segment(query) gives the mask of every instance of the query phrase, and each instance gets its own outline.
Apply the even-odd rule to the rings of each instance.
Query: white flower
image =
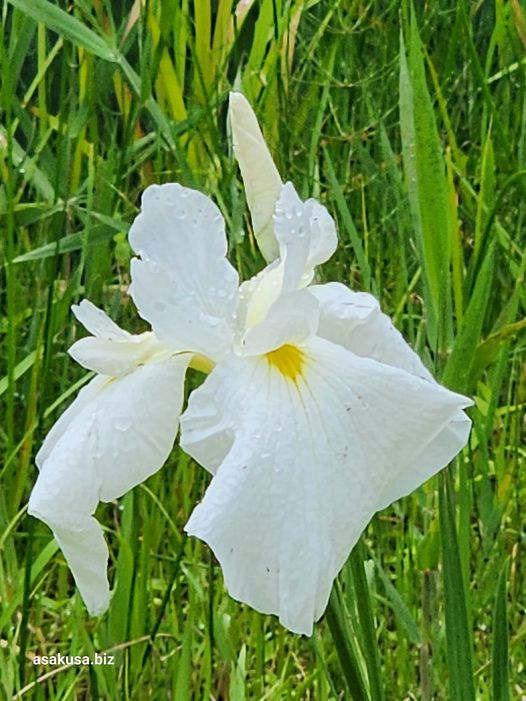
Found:
[[[301,202],[291,183],[286,183],[274,204],[273,230],[265,229],[267,251],[273,248],[280,253],[259,275],[241,286],[237,329],[233,351],[220,360],[200,388],[193,392],[181,421],[181,446],[214,475],[203,500],[194,511],[185,529],[209,544],[221,564],[229,594],[260,611],[278,615],[282,624],[292,631],[309,635],[326,606],[334,579],[373,514],[412,491],[449,462],[466,443],[471,423],[462,410],[473,402],[438,385],[370,295],[354,292],[339,283],[310,286],[314,266],[328,259],[336,247],[335,225],[324,207],[314,201]],[[243,178],[253,188],[248,199],[256,226],[254,206],[258,192],[269,193],[276,180],[255,119],[247,117],[248,104],[240,95],[231,99],[231,124]],[[272,182],[269,186],[257,174],[262,162]],[[266,212],[272,204],[264,193]]]
[[[229,350],[232,341],[233,317],[237,302],[238,276],[226,259],[226,240],[222,218],[217,207],[201,193],[173,184],[149,187],[143,195],[141,212],[130,229],[130,242],[141,258],[132,260],[132,296],[142,316],[150,322],[155,331],[134,336],[122,330],[100,310],[86,300],[72,309],[76,317],[93,335],[74,343],[69,352],[83,366],[98,373],[53,426],[36,458],[40,473],[30,498],[28,511],[49,525],[67,560],[88,610],[93,614],[102,613],[109,604],[109,589],[106,571],[108,552],[101,528],[93,515],[98,503],[116,499],[157,471],[168,457],[175,439],[183,398],[183,382],[188,365],[208,370]]]
[[[69,351],[77,361],[98,373],[51,430],[37,457],[40,472],[28,509],[51,527],[71,567],[83,599],[93,614],[108,607],[107,550],[100,526],[92,516],[98,502],[117,498],[161,467],[171,449],[178,426],[185,370],[191,365],[212,372],[193,394],[181,419],[181,446],[214,476],[186,526],[187,532],[207,542],[220,560],[229,594],[261,611],[278,615],[282,624],[294,632],[310,634],[314,623],[323,613],[336,575],[373,514],[420,485],[452,459],[467,441],[471,423],[462,410],[472,401],[439,386],[369,294],[353,292],[339,282],[313,286],[314,268],[332,256],[337,244],[335,225],[325,208],[314,200],[301,201],[291,183],[282,184],[250,107],[242,95],[231,96],[231,116],[235,153],[240,163],[255,232],[268,266],[238,289],[238,276],[226,259],[225,225],[217,207],[206,196],[175,184],[150,187],[143,195],[142,208],[130,231],[130,243],[140,257],[132,261],[130,293],[140,314],[154,331],[131,337],[86,300],[73,311],[93,335],[76,343]]]

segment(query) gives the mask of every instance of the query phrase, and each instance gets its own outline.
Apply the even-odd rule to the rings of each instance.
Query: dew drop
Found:
[[[115,422],[115,426],[116,430],[121,431],[126,431],[130,429],[131,425],[131,421],[129,418],[125,417],[119,417]]]

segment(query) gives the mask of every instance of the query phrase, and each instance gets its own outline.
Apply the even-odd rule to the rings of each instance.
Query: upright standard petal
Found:
[[[239,165],[244,183],[255,236],[262,254],[269,263],[284,255],[284,245],[289,249],[289,266],[291,270],[286,275],[285,285],[288,292],[298,286],[295,281],[305,274],[312,276],[312,271],[316,265],[326,260],[334,253],[337,241],[334,221],[325,208],[314,199],[301,202],[291,183],[283,184],[264,139],[253,110],[246,98],[240,93],[232,92],[230,96],[229,114],[232,131],[234,153]],[[293,280],[289,285],[288,278]]]
[[[280,254],[284,267],[283,291],[288,291],[307,285],[311,282],[315,266],[324,262],[331,257],[337,247],[337,239],[334,221],[324,206],[312,199],[302,202],[292,184],[288,181],[283,187],[276,208],[274,219],[276,236],[280,245]]]
[[[297,346],[288,345],[258,358],[230,357],[218,365],[200,388],[192,394],[182,420],[181,446],[215,474],[201,504],[195,509],[185,529],[208,543],[220,561],[230,595],[263,612],[277,614],[283,625],[295,632],[309,634],[326,607],[332,583],[366,524],[379,508],[416,488],[425,479],[445,465],[458,449],[427,451],[440,433],[469,402],[466,398],[396,368],[360,357],[324,339],[313,338]],[[217,452],[225,455],[218,465]]]
[[[234,154],[238,162],[243,180],[254,232],[258,245],[265,259],[270,262],[279,256],[279,247],[274,232],[272,217],[281,192],[282,181],[266,144],[252,107],[241,93],[231,92],[229,102],[229,115],[232,132]]]
[[[280,246],[280,257],[251,279],[241,284],[238,316],[238,335],[242,337],[242,354],[249,352],[250,339],[257,337],[261,340],[268,334],[268,323],[272,320],[272,325],[283,316],[285,309],[289,318],[295,317],[295,341],[303,340],[307,333],[301,339],[297,332],[299,321],[304,329],[306,318],[305,308],[317,309],[317,304],[313,304],[312,295],[304,295],[302,291],[311,281],[314,273],[314,266],[327,260],[333,253],[337,242],[334,222],[324,207],[313,200],[302,202],[291,183],[286,183],[282,189],[275,213],[275,230]],[[265,349],[256,352],[264,352],[271,349],[271,339],[267,337]],[[298,300],[298,309],[294,311],[292,299]],[[311,320],[307,320],[307,327],[311,327]],[[310,305],[306,300],[310,296]]]
[[[183,397],[183,380],[191,356],[167,354],[150,361],[121,377],[97,377],[84,389],[51,431],[38,456],[40,473],[30,498],[28,512],[45,522],[52,530],[70,567],[82,597],[92,615],[100,613],[109,605],[109,589],[106,571],[108,554],[100,526],[93,515],[99,501],[111,501],[143,481],[160,468],[168,456],[175,438]]]
[[[197,191],[172,183],[160,186],[152,185],[143,192],[141,211],[130,228],[129,237],[131,246],[140,257],[132,260],[130,293],[142,317],[150,322],[159,339],[177,349],[200,353],[216,361],[224,355],[231,346],[237,302],[238,275],[226,258],[227,245],[223,218],[218,208],[209,198]]]

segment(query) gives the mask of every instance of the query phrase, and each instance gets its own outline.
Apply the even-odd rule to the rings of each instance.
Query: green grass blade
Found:
[[[14,612],[22,603],[24,588],[25,569],[22,569],[17,575],[16,589],[12,599],[7,606],[5,606],[0,617],[0,630],[4,630],[5,626],[9,624],[11,618]],[[55,540],[52,538],[33,561],[30,572],[30,582],[34,585],[37,576],[41,574],[44,569],[58,550],[58,546]]]
[[[442,549],[445,617],[446,625],[446,650],[449,674],[449,701],[475,701],[473,679],[472,646],[466,599],[467,593],[462,571],[452,494],[451,477],[446,470],[439,475],[439,500],[440,530]]]
[[[486,226],[488,216],[494,207],[495,197],[495,170],[494,151],[491,136],[491,129],[489,129],[484,144],[482,152],[480,180],[480,187],[476,215],[474,245],[474,252],[476,256],[479,251],[481,242],[482,234]]]
[[[362,637],[363,652],[366,664],[371,698],[377,701],[383,701],[384,695],[380,660],[378,653],[378,644],[376,634],[370,593],[364,567],[365,549],[361,538],[351,553],[349,561],[355,593]]]
[[[13,382],[14,382],[24,375],[34,364],[37,356],[36,351],[33,351],[15,366],[13,370],[12,377]],[[0,397],[7,390],[10,377],[6,376],[0,379]]]
[[[353,701],[371,701],[366,686],[354,646],[351,631],[345,616],[340,594],[336,583],[333,588],[325,615],[333,640],[350,696]]]
[[[493,619],[493,640],[492,663],[492,681],[493,701],[510,701],[509,670],[509,656],[508,633],[507,606],[507,588],[508,564],[507,562],[500,574],[495,600]]]
[[[431,99],[427,88],[422,45],[413,11],[410,25],[408,57],[402,32],[400,36],[400,125],[405,178],[414,230],[423,273],[424,293],[429,318],[428,335],[432,348],[446,347],[447,329],[447,315],[450,308],[450,296],[449,271],[451,252],[451,217],[444,159]]]
[[[86,26],[79,20],[47,0],[8,0],[12,5],[36,21],[41,22],[76,45],[105,60],[113,62],[118,60],[119,54],[105,39]]]
[[[491,291],[495,265],[495,244],[491,243],[476,281],[474,289],[465,314],[462,327],[456,339],[442,378],[444,384],[458,392],[470,392],[470,372],[474,357],[474,350],[480,342],[485,313]]]
[[[327,149],[323,150],[326,163],[330,187],[338,210],[355,255],[358,266],[362,276],[362,287],[367,290],[370,290],[371,278],[371,271],[369,263],[366,256],[362,241],[358,233],[341,187],[338,181],[332,160]]]
[[[376,572],[384,587],[387,598],[387,602],[392,609],[401,629],[402,627],[413,645],[417,646],[421,644],[421,637],[417,622],[411,612],[395,587],[390,580],[381,564],[377,559],[373,557],[375,565]]]

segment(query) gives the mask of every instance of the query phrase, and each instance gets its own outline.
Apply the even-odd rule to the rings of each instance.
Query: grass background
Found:
[[[502,701],[526,698],[526,643],[523,504],[526,497],[524,409],[526,400],[525,348],[526,10],[520,0],[441,0],[431,3],[370,0],[215,0],[112,0],[11,0],[1,5],[0,80],[0,334],[3,346],[0,369],[0,698],[63,699],[326,699]],[[227,218],[231,259],[246,279],[263,265],[250,231],[242,187],[226,132],[227,92],[235,85],[252,101],[283,177],[294,182],[302,196],[320,197],[338,221],[340,248],[319,274],[374,293],[438,378],[475,398],[471,441],[456,464],[415,493],[376,516],[341,574],[329,613],[310,640],[287,633],[277,622],[233,601],[225,594],[219,569],[205,545],[183,536],[183,525],[206,486],[206,473],[176,448],[164,469],[118,502],[98,507],[111,549],[110,575],[116,589],[109,614],[89,619],[49,530],[24,512],[36,471],[32,457],[48,429],[88,377],[65,353],[80,333],[68,307],[86,296],[131,332],[144,329],[126,295],[130,250],[125,236],[146,185],[174,180],[212,194]],[[33,655],[93,655],[95,651],[116,655],[115,667],[35,667]]]

